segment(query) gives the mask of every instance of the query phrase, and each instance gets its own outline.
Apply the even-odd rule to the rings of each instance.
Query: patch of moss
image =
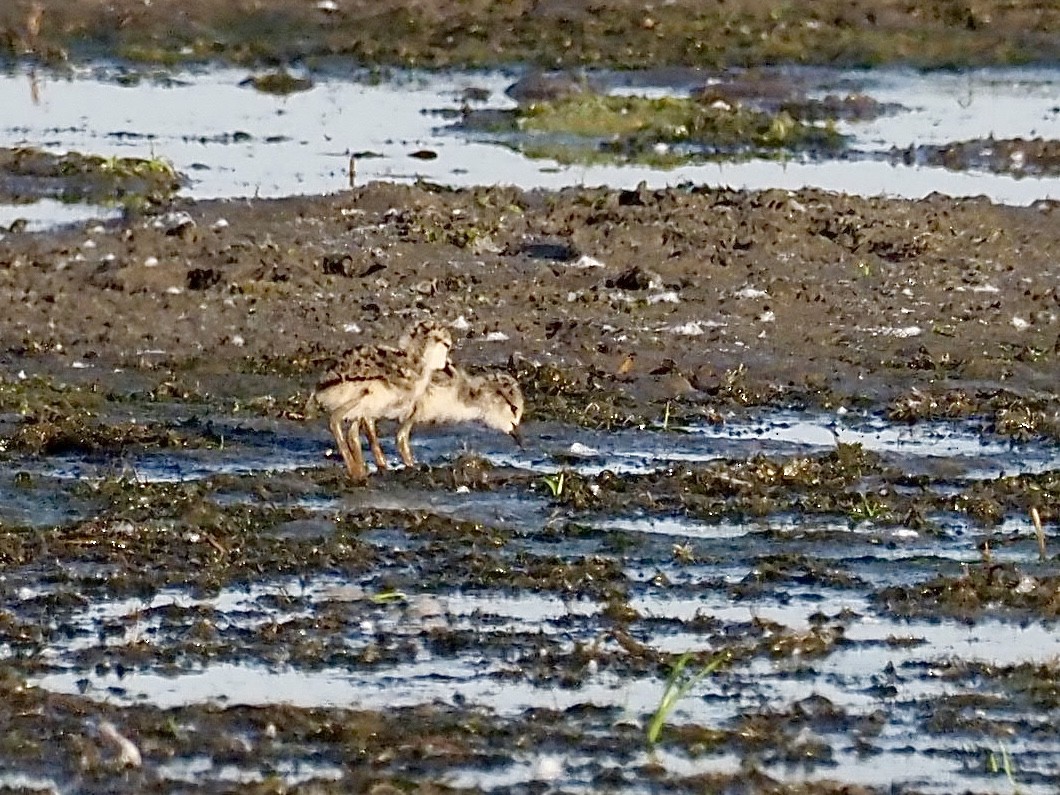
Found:
[[[514,120],[516,130],[533,135],[523,150],[529,155],[546,152],[562,161],[615,158],[664,166],[720,155],[746,154],[757,155],[802,151],[834,153],[842,148],[844,140],[832,123],[818,126],[801,122],[785,111],[771,113],[725,102],[703,103],[691,98],[669,97],[614,96],[585,92],[554,101],[529,104],[517,110]],[[552,137],[554,141],[542,143],[541,136]]]

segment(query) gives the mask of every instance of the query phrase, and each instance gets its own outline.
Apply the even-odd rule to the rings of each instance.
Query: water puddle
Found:
[[[1060,468],[1060,446],[1047,440],[1020,442],[989,434],[984,423],[971,421],[898,424],[874,417],[773,411],[756,413],[754,417],[728,416],[723,423],[665,430],[658,428],[597,431],[545,423],[529,423],[524,426],[525,447],[517,448],[505,436],[475,427],[462,428],[458,435],[445,428],[423,428],[416,432],[417,455],[426,465],[441,466],[471,452],[495,465],[548,474],[564,468],[589,476],[608,470],[621,474],[641,474],[679,466],[696,466],[723,459],[744,459],[755,455],[782,456],[818,454],[834,449],[838,443],[861,445],[911,475],[929,474],[955,481],[982,480],[1018,474],[1035,474]],[[105,456],[64,455],[22,462],[23,471],[63,480],[106,478],[122,471],[139,482],[185,482],[220,475],[251,475],[264,472],[279,473],[334,465],[324,455],[332,448],[330,436],[317,426],[285,422],[273,424],[215,421],[210,429],[223,441],[221,448],[163,450],[124,454],[119,461]],[[363,499],[409,505],[413,494],[362,494]],[[384,451],[392,462],[399,459],[389,435],[381,436]],[[433,495],[419,495],[427,501],[422,508],[441,509]]]
[[[159,765],[157,771],[159,776],[168,781],[180,782],[190,785],[199,785],[207,775],[212,780],[227,784],[246,785],[260,784],[280,778],[286,785],[295,787],[315,780],[326,781],[340,781],[345,773],[342,767],[304,760],[291,760],[272,766],[269,771],[251,770],[232,764],[218,765],[213,758],[201,756],[191,759],[181,759]]]
[[[86,222],[94,219],[105,221],[120,217],[120,210],[92,205],[70,204],[53,199],[41,199],[33,203],[17,204],[0,204],[0,240],[5,233],[2,229],[9,228],[14,224],[25,222],[25,232],[39,232],[56,226]]]
[[[948,478],[987,479],[1007,475],[1048,471],[1060,467],[1060,446],[1046,441],[1024,444],[988,435],[983,424],[974,422],[922,422],[910,425],[894,424],[878,418],[785,412],[761,412],[752,418],[729,416],[723,423],[678,429],[673,432],[645,430],[600,431],[557,429],[547,426],[528,429],[527,436],[533,440],[529,452],[491,454],[495,462],[543,471],[565,466],[587,476],[609,469],[618,473],[644,473],[668,466],[701,464],[724,458],[745,458],[752,455],[789,455],[817,453],[835,448],[838,443],[858,444],[890,461],[898,461],[909,474],[945,471]],[[441,446],[424,433],[425,450],[432,452]]]
[[[592,661],[613,646],[598,626],[602,604],[537,595],[493,593],[413,596],[403,603],[373,604],[368,592],[329,576],[315,581],[284,580],[196,599],[172,590],[146,601],[130,600],[95,604],[70,619],[84,634],[54,652],[52,667],[66,668],[67,657],[100,639],[99,624],[123,620],[153,643],[165,646],[186,630],[176,606],[189,613],[209,607],[213,622],[243,632],[270,622],[282,625],[322,611],[349,610],[354,614],[339,642],[356,649],[395,632],[418,648],[411,660],[383,666],[321,667],[259,661],[223,662],[166,670],[136,667],[60,670],[36,678],[33,683],[57,693],[80,694],[116,705],[147,703],[169,710],[207,702],[230,707],[281,704],[304,709],[340,708],[390,710],[425,704],[453,704],[513,719],[529,710],[614,709],[634,726],[654,711],[665,683],[656,675],[619,675]],[[953,621],[899,621],[880,616],[860,597],[804,599],[796,593],[788,604],[735,606],[722,593],[701,594],[695,614],[715,623],[709,634],[671,628],[651,630],[659,621],[692,619],[682,601],[642,595],[630,603],[644,616],[645,626],[635,631],[641,643],[672,653],[716,649],[719,638],[746,636],[749,627],[761,625],[778,638],[811,630],[822,612],[842,627],[843,643],[827,655],[742,662],[707,680],[677,706],[669,722],[675,726],[735,726],[749,714],[785,714],[795,705],[827,704],[828,714],[843,717],[809,722],[798,731],[832,746],[824,766],[798,763],[809,780],[822,772],[871,787],[893,782],[937,792],[983,789],[988,779],[966,758],[996,744],[992,737],[921,735],[925,712],[933,703],[974,697],[977,704],[995,697],[996,707],[976,711],[1003,721],[1013,714],[1003,693],[990,683],[963,686],[944,675],[949,663],[1003,665],[1047,663],[1060,657],[1060,639],[1048,626],[988,620],[969,626]],[[1030,793],[1042,791],[1032,774],[1046,775],[1060,757],[1056,744],[1033,731],[1005,739],[1007,750],[1022,759]],[[723,753],[693,758],[663,750],[650,756],[672,774],[687,775],[724,770],[733,760]],[[586,658],[577,681],[564,688],[534,681],[535,666],[560,660],[581,647]],[[557,765],[563,781],[578,779],[573,755],[518,764],[490,782],[532,780]],[[476,645],[431,646],[432,633],[474,633]],[[850,723],[874,725],[861,750],[848,744]],[[180,760],[165,769],[181,780],[204,761]],[[767,761],[766,769],[791,781],[790,762]],[[136,639],[107,630],[109,648],[117,650]],[[226,774],[239,781],[254,781],[254,772],[232,767]],[[480,775],[474,769],[454,774],[467,782]],[[333,772],[327,765],[305,768],[325,777]],[[1044,729],[1048,714],[1035,719]]]
[[[846,72],[808,71],[800,76],[813,96],[856,90],[905,109],[870,121],[842,122],[842,130],[864,156],[835,161],[757,160],[688,166],[667,170],[638,166],[589,165],[564,167],[554,162],[528,159],[488,136],[463,134],[431,111],[459,108],[468,88],[489,93],[488,107],[509,108],[514,104],[503,92],[513,77],[495,72],[432,75],[405,73],[390,81],[372,83],[322,76],[311,90],[279,98],[241,85],[247,74],[237,69],[181,73],[173,80],[124,85],[95,70],[67,78],[11,73],[0,76],[0,104],[5,108],[0,147],[37,146],[55,152],[73,150],[106,156],[161,157],[191,178],[188,195],[200,198],[330,193],[349,187],[350,155],[357,155],[356,181],[424,179],[449,185],[512,184],[524,187],[557,188],[577,184],[632,188],[644,180],[651,188],[684,182],[752,189],[816,187],[855,194],[921,197],[933,191],[954,195],[985,195],[998,202],[1020,204],[1060,196],[1060,179],[950,171],[878,160],[893,148],[989,136],[1060,139],[1060,73],[1051,69],[981,70],[955,75],[925,75],[909,71]],[[32,228],[79,219],[85,213],[51,205],[6,207],[0,218],[27,218]],[[685,91],[686,83],[637,86],[637,91]],[[601,76],[619,86],[622,76]]]

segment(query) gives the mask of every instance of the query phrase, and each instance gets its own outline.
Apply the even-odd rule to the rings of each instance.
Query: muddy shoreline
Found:
[[[989,664],[974,653],[946,670],[968,703],[935,690],[888,705],[900,693],[932,683],[943,635],[957,625],[978,644],[1052,625],[1060,613],[1057,577],[1060,302],[1055,202],[1016,208],[934,195],[922,201],[864,199],[814,190],[749,192],[701,188],[535,191],[373,183],[326,197],[190,202],[39,234],[9,230],[0,241],[0,276],[12,310],[0,320],[0,498],[4,720],[1,779],[10,790],[172,791],[194,777],[205,792],[231,791],[225,776],[239,775],[244,791],[490,792],[502,770],[521,792],[572,779],[615,790],[758,792],[889,792],[867,760],[904,758],[910,743],[969,787],[989,785],[1004,767],[990,737],[1008,726],[1023,785],[1043,792],[1058,754],[1030,741],[1050,719],[1053,664],[1021,656]],[[329,358],[356,343],[394,340],[411,321],[429,316],[452,327],[456,361],[472,369],[508,368],[526,391],[525,451],[487,432],[426,430],[415,441],[427,465],[373,475],[366,486],[351,486],[330,446],[324,420],[304,417],[306,397]],[[700,685],[660,734],[661,763],[642,732],[683,649],[700,668],[723,653],[727,666]],[[877,454],[840,436],[867,422],[908,435],[964,432],[969,452],[950,458],[897,445]],[[761,428],[784,429],[786,411],[816,421],[823,445],[769,445]],[[844,672],[840,691],[789,697],[786,679],[833,666]],[[731,694],[760,693],[761,707],[734,711]],[[897,776],[911,793],[934,775]],[[1033,512],[1044,525],[1038,547],[1028,526]],[[948,740],[957,732],[972,751],[955,753]],[[989,720],[970,713],[975,703],[993,704]]]
[[[895,0],[864,0],[838,5],[775,4],[758,0],[705,4],[690,0],[648,5],[620,0],[598,3],[521,1],[503,4],[393,1],[367,4],[344,0],[292,4],[284,0],[257,0],[220,4],[212,0],[183,2],[178,13],[165,5],[119,0],[101,5],[93,0],[14,0],[0,12],[0,51],[9,58],[30,57],[53,64],[103,57],[166,64],[212,61],[258,64],[350,60],[365,65],[443,68],[497,66],[520,62],[546,67],[590,67],[637,68],[674,66],[715,67],[791,63],[866,66],[900,63],[933,68],[1054,62],[1060,55],[1060,11],[1047,2],[935,2],[912,4]]]

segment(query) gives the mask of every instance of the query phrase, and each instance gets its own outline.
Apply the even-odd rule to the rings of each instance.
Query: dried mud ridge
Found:
[[[902,0],[859,0],[841,5],[789,4],[744,0],[709,5],[689,0],[650,5],[622,0],[594,3],[521,1],[501,4],[413,3],[403,0],[366,4],[345,0],[293,4],[284,0],[194,1],[182,3],[180,13],[138,0],[113,0],[102,6],[93,0],[11,0],[0,11],[0,50],[10,58],[35,58],[58,64],[70,59],[113,57],[166,64],[219,59],[244,63],[312,62],[330,58],[352,59],[362,64],[444,67],[477,66],[527,62],[548,66],[600,66],[613,67],[754,65],[784,62],[866,66],[897,62],[934,67],[1055,61],[1060,54],[1060,11],[1051,3],[1016,1],[907,3]]]

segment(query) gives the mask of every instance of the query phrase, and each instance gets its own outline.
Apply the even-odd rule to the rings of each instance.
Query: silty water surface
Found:
[[[365,82],[364,76],[320,76],[311,90],[278,98],[241,85],[248,73],[231,69],[186,72],[130,85],[118,80],[121,70],[95,68],[60,77],[46,73],[12,73],[0,76],[0,147],[34,146],[57,152],[72,150],[107,156],[162,157],[192,179],[186,194],[196,198],[279,196],[336,192],[348,188],[350,155],[358,154],[356,181],[424,179],[453,186],[495,184],[551,188],[580,184],[630,188],[643,181],[654,187],[687,182],[752,189],[816,187],[855,194],[920,197],[934,191],[955,195],[985,195],[1000,203],[1023,204],[1060,196],[1060,178],[1017,177],[894,164],[879,158],[891,148],[989,137],[1060,138],[1060,69],[979,70],[958,75],[880,69],[871,73],[809,70],[796,73],[813,96],[858,91],[906,109],[873,121],[840,124],[862,157],[839,160],[756,160],[688,166],[667,170],[638,166],[562,166],[550,161],[529,159],[485,135],[467,136],[434,111],[459,109],[463,92],[472,87],[489,91],[488,107],[507,108],[515,105],[503,92],[515,77],[497,72],[442,74],[396,73],[390,81]],[[35,207],[0,206],[0,224],[26,217],[32,229],[80,219],[81,212],[52,204]],[[693,73],[667,82],[606,74],[599,77],[617,90],[681,94],[709,77]],[[411,156],[425,150],[438,156],[430,161]]]
[[[787,781],[827,778],[873,786],[914,787],[924,792],[993,791],[999,782],[985,773],[984,755],[999,751],[995,736],[925,730],[927,717],[942,705],[968,700],[967,719],[1019,727],[1002,742],[1018,761],[1021,792],[1048,792],[1060,768],[1060,743],[1048,731],[1056,710],[1027,711],[1012,702],[1000,681],[946,678],[950,663],[995,665],[1043,664],[1060,658],[1060,639],[1052,627],[1034,621],[899,619],[879,608],[872,596],[881,587],[917,583],[980,562],[983,541],[999,542],[995,560],[1016,562],[1031,572],[1038,552],[1026,517],[1009,516],[1000,527],[985,529],[957,516],[940,516],[935,532],[818,516],[782,516],[715,523],[637,510],[599,515],[556,508],[542,490],[505,495],[387,488],[301,502],[320,517],[279,532],[329,534],[344,511],[362,507],[404,508],[506,527],[511,534],[502,555],[619,556],[628,581],[638,643],[671,653],[717,649],[721,641],[764,630],[783,640],[821,630],[841,633],[842,640],[823,655],[756,657],[702,681],[669,718],[673,725],[734,727],[743,715],[813,709],[822,698],[849,721],[877,726],[860,747],[851,744],[851,727],[808,723],[791,742],[811,740],[828,746],[827,760],[798,762],[766,756],[762,769]],[[269,579],[204,597],[169,588],[149,598],[93,601],[70,618],[70,640],[51,649],[50,671],[33,681],[54,692],[81,693],[116,704],[151,703],[164,708],[203,703],[380,709],[443,703],[515,718],[530,709],[615,708],[625,723],[642,726],[657,705],[665,684],[658,673],[623,674],[589,662],[569,688],[527,674],[590,647],[614,651],[602,601],[498,588],[406,590],[404,600],[387,604],[372,599],[380,583],[401,573],[394,551],[414,549],[428,541],[397,527],[366,536],[381,554],[380,569],[356,583],[331,575]],[[1060,466],[1060,450],[1054,442],[1013,443],[986,435],[972,423],[933,423],[897,427],[868,417],[775,413],[675,433],[649,429],[603,434],[556,425],[528,426],[529,448],[514,452],[506,438],[483,430],[456,442],[442,429],[423,429],[417,452],[431,466],[445,466],[468,444],[495,464],[545,474],[561,468],[641,472],[730,458],[822,452],[840,440],[864,444],[907,471],[931,472],[943,460],[949,484]],[[308,619],[320,611],[348,617],[339,639],[353,655],[384,636],[419,650],[408,660],[384,667],[306,666],[253,652],[238,661],[151,663],[114,670],[82,667],[92,654],[148,639],[160,648],[178,641],[203,614],[227,632]],[[134,457],[125,462],[144,480],[279,471],[292,466],[338,465],[322,460],[327,435],[301,425],[279,423],[266,444],[232,429],[223,456],[204,451],[178,451]],[[453,769],[446,783],[501,790],[560,770],[560,782],[573,788],[591,786],[593,761],[575,748],[551,760],[523,750],[503,770]],[[748,593],[741,590],[775,555],[802,556],[845,576],[835,582],[783,580]],[[740,758],[728,752],[695,756],[646,750],[642,764],[654,760],[676,776],[739,770]],[[34,476],[59,481],[114,472],[114,462],[71,456],[48,471],[43,461]],[[184,781],[193,769],[206,776],[254,779],[254,770],[203,768],[205,761],[182,760],[165,775]],[[475,635],[477,644],[441,650],[428,639],[440,631]],[[551,527],[581,528],[561,546],[545,532]],[[228,490],[223,501],[254,501],[254,494]],[[674,557],[675,544],[692,553],[691,562]],[[283,778],[293,784],[303,775],[292,768]],[[27,585],[22,597],[33,599],[43,593]],[[289,460],[275,456],[277,448],[294,452]]]

